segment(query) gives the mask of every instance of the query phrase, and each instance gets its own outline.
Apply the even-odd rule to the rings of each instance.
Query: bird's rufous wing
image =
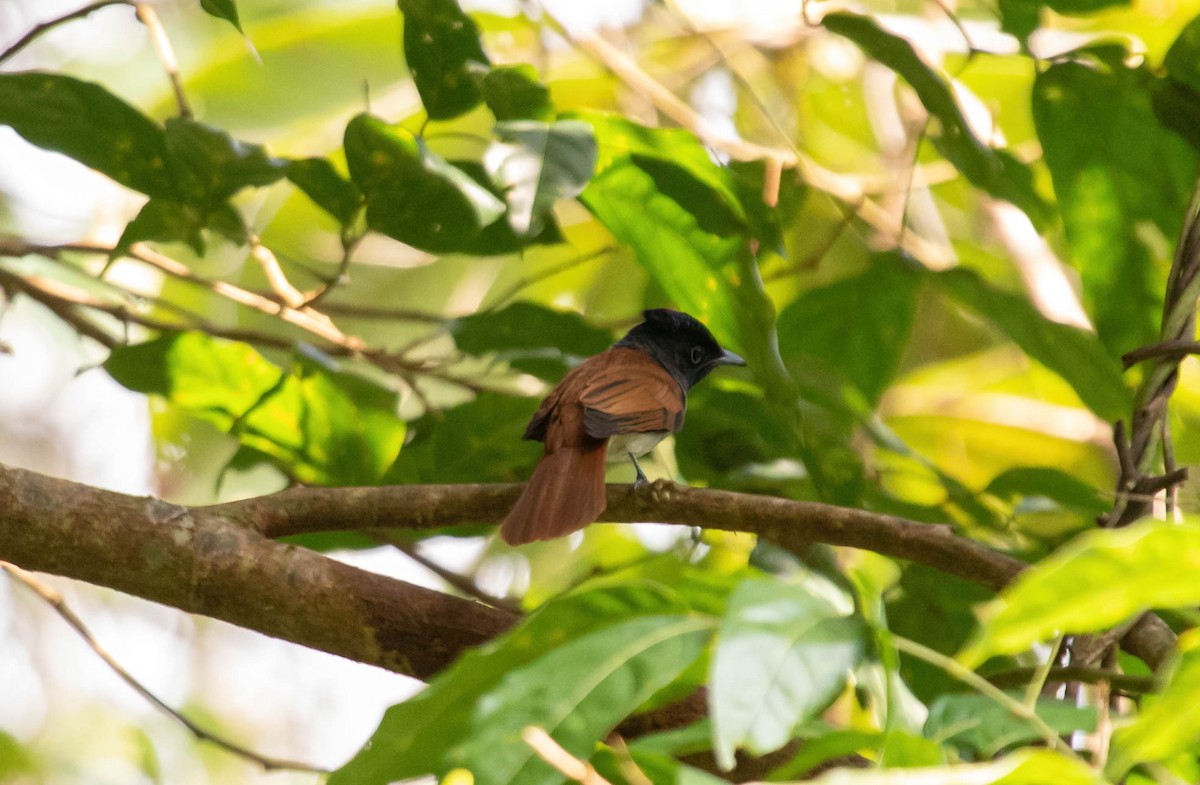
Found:
[[[602,439],[619,433],[676,432],[683,426],[685,399],[679,383],[655,360],[643,352],[630,348],[616,347],[607,352],[603,363],[597,363],[593,371],[588,374],[580,391],[579,400],[583,407],[585,431],[593,438]]]

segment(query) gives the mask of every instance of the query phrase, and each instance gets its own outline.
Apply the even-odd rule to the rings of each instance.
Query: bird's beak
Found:
[[[728,350],[723,350],[722,355],[715,361],[714,365],[720,366],[720,365],[743,366],[747,365],[746,361],[738,355]]]

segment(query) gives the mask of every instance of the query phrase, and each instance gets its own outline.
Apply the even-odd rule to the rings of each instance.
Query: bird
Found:
[[[565,536],[597,520],[606,505],[605,462],[631,459],[636,470],[635,489],[647,481],[637,459],[649,452],[665,437],[683,427],[688,390],[719,366],[746,366],[744,358],[722,348],[706,326],[686,313],[664,308],[643,310],[643,321],[631,329],[620,341],[571,370],[541,403],[525,429],[523,439],[544,442],[544,452],[527,485],[500,526],[501,539],[513,546]]]

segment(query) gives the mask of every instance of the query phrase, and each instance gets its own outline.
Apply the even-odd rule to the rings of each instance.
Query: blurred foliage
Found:
[[[860,755],[873,765],[838,782],[908,783],[906,767],[929,767],[921,782],[1058,783],[1187,776],[1200,765],[1196,633],[1186,632],[1159,695],[1120,707],[1112,755],[1100,769],[1034,745],[1097,727],[1097,711],[1038,696],[972,692],[940,658],[955,656],[984,672],[1033,664],[1056,634],[1116,628],[1148,608],[1178,608],[1189,626],[1200,540],[1195,524],[1087,532],[1115,498],[1111,423],[1129,418],[1137,369],[1123,373],[1120,354],[1158,339],[1165,279],[1197,170],[1200,133],[1200,6],[1131,7],[1119,0],[1006,0],[957,6],[879,3],[807,24],[798,10],[769,19],[706,17],[700,3],[647,4],[619,35],[621,54],[531,3],[484,13],[450,0],[348,3],[204,0],[161,9],[195,118],[146,78],[153,54],[91,70],[85,61],[0,73],[0,121],[33,146],[63,154],[141,196],[105,211],[100,250],[65,248],[0,258],[0,270],[47,294],[60,317],[110,350],[102,367],[120,384],[153,397],[162,455],[199,441],[172,479],[181,497],[224,498],[232,477],[323,484],[514,482],[527,477],[540,451],[519,438],[541,395],[575,365],[613,342],[649,307],[672,306],[696,315],[749,366],[719,373],[692,392],[685,430],[659,447],[650,473],[704,486],[853,506],[953,526],[958,534],[1037,563],[1001,597],[921,565],[812,547],[794,555],[727,532],[639,534],[609,526],[515,551],[487,538],[468,579],[504,574],[529,613],[515,629],[446,669],[419,696],[388,711],[371,741],[330,783],[384,783],[428,774],[489,784],[562,781],[520,738],[534,724],[618,784],[717,782],[686,755],[711,752],[721,769],[801,740],[771,777],[792,780],[836,756]],[[629,714],[685,697],[706,685],[709,717],[696,725],[617,743],[607,734]],[[1196,455],[1200,384],[1186,362],[1170,420],[1181,457]],[[14,780],[52,764],[0,733],[0,780]],[[296,541],[316,549],[373,546],[363,533],[313,534]],[[924,658],[891,648],[897,634],[934,653]],[[470,524],[440,533],[483,540],[491,533]],[[22,237],[20,221],[0,208],[0,231]]]

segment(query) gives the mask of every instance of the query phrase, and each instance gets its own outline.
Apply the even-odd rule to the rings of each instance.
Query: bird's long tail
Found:
[[[593,444],[577,447],[562,447],[543,456],[520,497],[501,525],[500,534],[506,543],[513,545],[562,537],[595,521],[606,506],[605,472],[606,440],[598,440]]]

